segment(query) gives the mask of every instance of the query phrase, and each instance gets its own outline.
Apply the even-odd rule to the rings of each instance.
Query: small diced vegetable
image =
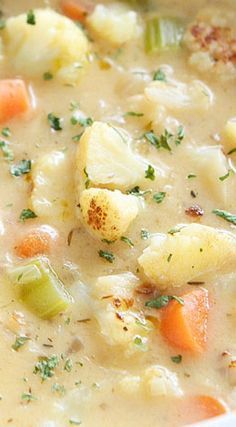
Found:
[[[147,53],[151,53],[158,52],[164,49],[173,48],[179,46],[182,39],[183,33],[183,26],[178,20],[174,18],[155,17],[147,20],[145,39]]]
[[[15,247],[15,251],[17,256],[23,258],[31,258],[38,255],[45,255],[49,254],[53,244],[57,240],[58,236],[56,231],[52,228],[48,226],[43,226],[43,227],[33,230],[27,234],[17,243]]]
[[[184,304],[179,304],[177,300],[172,300],[163,310],[161,322],[161,332],[163,336],[171,346],[176,347],[182,351],[188,351],[192,353],[200,353],[204,351],[208,336],[208,317],[209,307],[208,294],[207,290],[200,288],[186,294],[182,296]]]
[[[62,0],[61,3],[61,7],[62,11],[65,15],[73,20],[81,22],[85,21],[87,15],[93,11],[94,5],[89,1],[91,0]]]
[[[54,271],[46,258],[37,258],[26,264],[22,264],[10,269],[8,273],[9,278],[12,283],[17,286],[17,290],[19,294],[19,297],[28,307],[32,311],[41,318],[48,319],[55,316],[59,313],[66,310],[73,301],[72,297],[65,288],[63,284]]]
[[[30,108],[30,102],[28,93],[25,84],[21,79],[17,79],[7,80],[0,80],[0,122],[2,123],[14,118],[22,114],[27,112]]]
[[[138,213],[138,202],[135,196],[121,194],[120,190],[112,191],[104,189],[98,189],[92,188],[83,191],[79,200],[80,211],[84,223],[92,235],[100,239],[105,239],[109,241],[113,241],[118,239],[125,234],[129,226],[136,217]]]
[[[224,403],[217,398],[207,395],[196,395],[185,399],[181,407],[181,411],[184,418],[184,422],[189,424],[195,423],[211,418],[221,415],[227,412],[227,409]]]

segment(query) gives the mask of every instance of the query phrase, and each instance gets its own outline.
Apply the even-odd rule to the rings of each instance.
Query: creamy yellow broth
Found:
[[[109,344],[102,335],[96,319],[91,291],[99,276],[131,272],[139,278],[140,284],[149,282],[137,260],[151,240],[142,240],[140,236],[141,228],[153,233],[166,233],[177,224],[194,222],[230,232],[235,236],[235,225],[211,213],[213,209],[222,209],[236,215],[235,191],[236,183],[234,171],[224,180],[210,184],[205,175],[212,166],[210,162],[200,171],[196,151],[200,147],[221,145],[224,149],[223,130],[228,119],[236,114],[236,91],[234,78],[228,79],[211,72],[201,73],[188,64],[189,52],[185,47],[151,55],[146,55],[143,43],[144,22],[149,13],[181,17],[186,26],[195,19],[196,14],[205,7],[213,6],[236,12],[234,1],[195,0],[191,2],[152,0],[147,7],[137,1],[128,5],[139,15],[141,31],[137,38],[117,48],[98,37],[88,28],[87,33],[92,37],[90,60],[78,84],[70,86],[64,84],[55,76],[48,82],[41,77],[30,77],[15,71],[4,51],[0,67],[0,79],[21,77],[29,88],[35,105],[31,113],[2,124],[0,128],[9,127],[12,135],[7,139],[14,154],[16,163],[25,158],[32,160],[34,169],[44,154],[56,151],[65,154],[67,167],[66,176],[60,175],[56,177],[59,192],[67,194],[65,212],[61,218],[53,214],[19,222],[21,210],[31,207],[32,178],[31,174],[15,178],[9,172],[9,164],[0,153],[0,268],[1,278],[0,301],[0,375],[0,425],[19,427],[63,427],[71,425],[114,427],[152,426],[169,427],[182,426],[185,422],[181,404],[185,397],[196,394],[213,396],[223,401],[228,410],[235,408],[235,383],[230,383],[226,366],[222,360],[222,352],[235,352],[235,262],[225,275],[222,270],[212,275],[203,275],[203,287],[209,291],[210,303],[207,346],[204,352],[196,356],[172,347],[163,338],[157,325],[150,334],[150,345],[147,351],[127,355],[124,349]],[[76,169],[76,153],[79,142],[74,142],[71,138],[81,132],[80,126],[69,123],[73,112],[70,107],[72,101],[78,103],[85,116],[123,128],[133,137],[132,150],[156,168],[155,181],[145,179],[141,189],[166,193],[165,200],[157,205],[148,195],[139,210],[138,215],[125,234],[133,243],[133,248],[123,241],[107,244],[92,236],[76,215],[77,194]],[[51,264],[75,300],[66,311],[49,320],[40,319],[17,297],[15,288],[7,276],[8,269],[20,261],[15,252],[16,243],[31,230],[43,225],[53,226],[61,237],[48,257]],[[152,79],[154,71],[169,66],[173,71],[173,78],[188,85],[194,80],[200,80],[207,85],[213,96],[213,102],[209,109],[194,109],[192,104],[185,109],[167,110],[171,130],[175,119],[184,127],[184,138],[179,146],[172,145],[172,152],[163,149],[157,150],[140,137],[149,129],[146,117],[124,116],[127,111],[144,111],[138,99]],[[161,365],[177,375],[182,396],[150,396],[145,393],[127,393],[121,389],[120,381],[129,375],[139,375],[151,365]],[[50,7],[60,12],[59,2],[38,0],[1,0],[1,8],[6,19],[32,9]],[[40,356],[59,355],[60,361],[53,376],[42,382],[39,375],[33,373]],[[46,117],[52,112],[63,120],[63,131],[52,132]],[[179,288],[170,288],[160,291],[166,295],[182,295],[198,286],[184,284]],[[196,203],[204,210],[203,216],[197,218],[186,215],[185,210]],[[19,335],[30,338],[17,352],[11,347]],[[112,252],[116,258],[112,264],[97,255],[99,250]],[[143,311],[147,298],[135,293],[138,307]],[[157,135],[164,131],[166,124],[161,118],[154,129]],[[170,357],[182,354],[182,363],[175,364]],[[29,401],[21,397],[25,392],[34,397]],[[225,195],[222,199],[219,185],[225,186]],[[64,365],[69,358],[71,366],[66,370]],[[158,317],[160,311],[152,309],[153,316]],[[68,246],[68,236],[72,229],[71,240]],[[230,158],[233,164],[235,153]],[[196,178],[187,178],[192,173]]]

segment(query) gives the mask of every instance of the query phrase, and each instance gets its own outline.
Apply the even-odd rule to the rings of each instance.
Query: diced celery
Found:
[[[148,53],[152,53],[170,48],[177,47],[179,46],[182,39],[183,33],[183,27],[179,20],[175,18],[155,17],[148,20],[146,26],[145,40],[146,46],[146,50]]]
[[[13,284],[18,285],[19,295],[20,299],[36,314],[43,319],[48,319],[67,309],[68,306],[73,302],[73,298],[65,288],[62,282],[54,271],[45,257],[41,257],[32,260],[26,264],[21,264],[21,265],[11,269],[8,273],[10,279]]]

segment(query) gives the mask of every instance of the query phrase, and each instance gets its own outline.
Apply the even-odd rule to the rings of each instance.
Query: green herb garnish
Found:
[[[135,112],[133,111],[129,111],[128,113],[127,111],[124,115],[124,117],[129,117],[127,116],[134,117],[143,117],[144,115],[144,113]]]
[[[62,129],[61,123],[61,119],[53,114],[54,113],[49,113],[48,116],[48,121],[50,125],[51,128],[56,131],[61,131]]]
[[[132,249],[134,246],[134,245],[132,241],[127,237],[123,236],[121,236],[120,240],[124,242],[125,243],[127,243]]]
[[[27,14],[27,21],[26,19],[27,24],[32,25],[36,25],[36,18],[33,10],[29,10]]]
[[[155,308],[159,309],[164,307],[172,300],[176,300],[179,304],[184,305],[184,301],[182,298],[175,296],[166,295],[162,295],[162,296],[156,298],[148,301],[144,305],[150,308]]]
[[[4,137],[10,137],[11,136],[11,132],[9,128],[8,127],[4,127],[6,128],[3,128],[1,132]]]
[[[128,191],[127,193],[133,195],[140,197],[144,197],[147,194],[151,193],[151,190],[147,190],[143,191],[139,189],[141,188],[139,186],[135,186],[135,187]]]
[[[10,172],[13,176],[18,177],[22,175],[27,174],[31,171],[31,160],[27,160],[23,159],[21,162],[16,165],[12,165],[10,169]]]
[[[226,211],[218,209],[216,209],[211,212],[213,213],[225,220],[235,225],[236,225],[236,215],[234,214],[232,214]]]
[[[185,135],[184,130],[184,128],[181,124],[178,128],[177,135],[175,139],[175,143],[176,145],[180,145],[182,141],[183,140]]]
[[[71,372],[71,371],[73,367],[73,363],[71,359],[69,358],[67,359],[66,359],[64,367],[64,370],[68,371],[66,372]]]
[[[156,193],[153,195],[153,199],[156,203],[160,204],[164,199],[166,195],[166,193],[164,192],[158,192],[160,193]]]
[[[43,74],[43,78],[45,81],[49,81],[53,79],[53,74],[50,72],[46,72]]]
[[[179,364],[182,362],[182,356],[180,353],[179,355],[173,356],[172,355],[171,359],[174,363]]]
[[[37,215],[30,209],[23,209],[21,213],[19,218],[20,220],[20,221],[24,222],[25,220],[37,218]]]
[[[220,181],[223,181],[229,177],[231,173],[233,173],[232,169],[231,171],[230,169],[226,174],[220,177],[219,178]]]
[[[30,340],[30,338],[25,336],[18,336],[20,337],[16,337],[15,343],[12,345],[12,349],[15,349],[13,350],[18,351],[26,342]]]
[[[141,229],[141,239],[143,240],[147,240],[149,239],[151,235],[150,235],[149,231],[145,230],[146,229]]]
[[[153,81],[166,81],[166,76],[164,72],[160,69],[159,69],[156,71],[155,72],[153,76]]]
[[[55,369],[58,365],[59,364],[59,360],[58,356],[54,355],[53,355],[49,357],[41,357],[35,366],[33,373],[35,374],[39,374],[42,379],[42,381],[44,381],[49,378],[53,377],[53,376],[55,373]]]
[[[25,392],[27,393],[22,393],[21,398],[21,400],[26,401],[29,403],[31,401],[37,400],[38,399],[34,396],[33,396],[31,392]]]
[[[9,147],[8,143],[7,143],[4,141],[0,141],[0,150],[1,150],[3,155],[6,160],[10,162],[11,161],[14,159],[14,155],[12,150]]]
[[[115,259],[115,257],[113,253],[107,251],[99,250],[99,252],[98,253],[101,258],[103,258],[110,263],[114,263],[113,262]]]
[[[148,167],[145,171],[145,178],[148,179],[152,180],[153,182],[155,179],[155,169],[150,165],[148,165]]]

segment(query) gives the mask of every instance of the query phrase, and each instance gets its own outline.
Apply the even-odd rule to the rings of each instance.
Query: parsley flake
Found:
[[[19,218],[20,220],[20,221],[24,222],[25,220],[37,218],[37,215],[30,209],[23,209],[21,213]]]
[[[178,145],[180,145],[182,141],[183,140],[185,135],[184,130],[184,128],[181,124],[178,128],[177,135],[175,140],[175,144]]]
[[[153,200],[158,204],[162,203],[162,202],[164,199],[166,195],[166,193],[164,192],[158,192],[160,193],[155,193],[153,196]]]
[[[25,392],[27,393],[22,393],[21,398],[21,400],[26,401],[29,403],[31,401],[37,400],[38,399],[34,396],[33,396],[31,392]]]
[[[52,377],[55,373],[55,369],[58,365],[59,364],[59,360],[58,356],[54,355],[53,355],[49,357],[41,357],[35,366],[33,373],[35,374],[39,374],[42,379],[42,381],[45,381],[47,379]]]
[[[154,72],[153,79],[153,81],[164,81],[165,83],[166,79],[166,76],[164,72],[160,69],[158,69],[158,70]]]
[[[127,237],[123,236],[121,236],[120,240],[124,242],[125,243],[127,243],[132,249],[134,246],[134,245],[132,241]]]
[[[69,424],[74,425],[81,425],[82,422],[80,420],[70,419],[69,422]]]
[[[73,363],[71,359],[69,358],[67,359],[66,359],[64,367],[64,370],[68,371],[66,372],[71,372],[71,371],[73,367]]]
[[[143,117],[144,115],[144,113],[142,113],[131,111],[129,111],[125,113],[124,116],[125,117],[129,117],[127,116],[134,117]]]
[[[27,24],[32,25],[36,25],[36,18],[33,10],[29,10],[27,14],[27,21],[26,19]]]
[[[236,214],[232,214],[226,211],[218,209],[216,209],[211,212],[223,219],[235,225],[236,225]]]
[[[9,128],[10,127],[6,127],[4,128],[3,128],[1,132],[4,137],[10,137],[11,136],[11,132]]]
[[[25,336],[18,336],[20,337],[16,337],[15,343],[12,345],[12,349],[15,349],[13,350],[18,351],[29,339],[30,341],[30,338]]]
[[[165,295],[163,295],[151,300],[150,300],[145,303],[145,307],[146,306],[150,308],[155,308],[159,309],[165,307],[170,301],[174,300],[178,302],[179,304],[184,305],[184,301],[182,298],[175,296]]]
[[[43,74],[43,78],[45,81],[49,81],[53,79],[53,74],[50,72],[46,72]]]
[[[155,169],[152,167],[154,166],[148,165],[148,167],[145,172],[145,178],[148,179],[152,180],[153,182],[155,179]]]
[[[27,174],[31,171],[31,160],[27,160],[23,159],[21,162],[16,165],[12,165],[10,169],[10,172],[13,176],[18,177],[22,175]]]
[[[113,262],[115,259],[115,257],[113,253],[106,251],[100,250],[98,251],[99,257],[103,258],[110,263],[114,263]]]
[[[226,154],[229,155],[230,155],[236,152],[236,147],[232,149]]]
[[[138,197],[143,197],[148,194],[151,193],[152,190],[148,190],[142,191],[139,186],[135,186],[135,187],[128,191],[127,193]]]
[[[61,122],[61,118],[60,118],[56,116],[52,113],[49,113],[48,116],[48,121],[50,125],[51,128],[56,131],[61,131],[62,129]]]
[[[148,230],[142,229],[141,230],[141,239],[143,240],[147,240],[149,239],[151,235]]]
[[[1,150],[3,155],[6,160],[10,162],[11,161],[14,159],[14,155],[12,150],[9,147],[8,143],[7,143],[4,141],[0,141],[0,150]]]
[[[174,363],[179,364],[182,362],[182,356],[183,355],[179,354],[175,356],[170,357],[172,358],[171,359]]]
[[[232,172],[232,170],[228,170],[228,172],[224,175],[220,177],[219,178],[220,181],[223,181],[229,177]]]

